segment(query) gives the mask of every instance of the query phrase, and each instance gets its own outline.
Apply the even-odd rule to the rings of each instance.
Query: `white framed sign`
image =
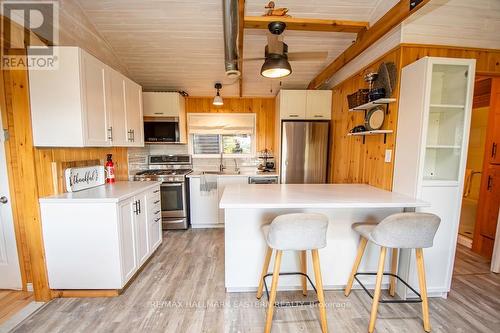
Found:
[[[102,185],[105,183],[105,175],[104,166],[97,165],[95,166],[68,168],[65,170],[65,174],[66,192],[74,192]]]

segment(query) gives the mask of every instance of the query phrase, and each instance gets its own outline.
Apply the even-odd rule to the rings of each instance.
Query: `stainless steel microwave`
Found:
[[[178,117],[144,117],[144,138],[146,143],[180,143],[179,121]]]

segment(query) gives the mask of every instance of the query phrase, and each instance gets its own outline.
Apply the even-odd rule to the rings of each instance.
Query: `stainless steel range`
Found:
[[[163,229],[187,229],[189,225],[189,204],[187,180],[186,175],[192,172],[192,160],[190,155],[152,155],[148,157],[149,170],[139,172],[135,175],[134,180],[139,181],[149,181],[154,180],[162,182],[161,187],[161,199],[162,221]]]

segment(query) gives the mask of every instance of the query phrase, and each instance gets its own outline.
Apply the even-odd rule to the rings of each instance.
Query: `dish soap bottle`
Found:
[[[106,183],[112,184],[115,183],[115,169],[114,164],[112,160],[112,154],[107,154],[107,162],[105,165]]]

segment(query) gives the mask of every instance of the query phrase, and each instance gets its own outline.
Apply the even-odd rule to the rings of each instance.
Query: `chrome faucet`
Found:
[[[219,171],[222,172],[225,170],[223,169],[227,169],[226,168],[223,163],[223,152],[221,152],[220,155],[220,160]]]
[[[234,160],[235,168],[235,173],[239,174],[239,170],[240,172],[238,165],[237,160],[236,158],[232,159]]]

